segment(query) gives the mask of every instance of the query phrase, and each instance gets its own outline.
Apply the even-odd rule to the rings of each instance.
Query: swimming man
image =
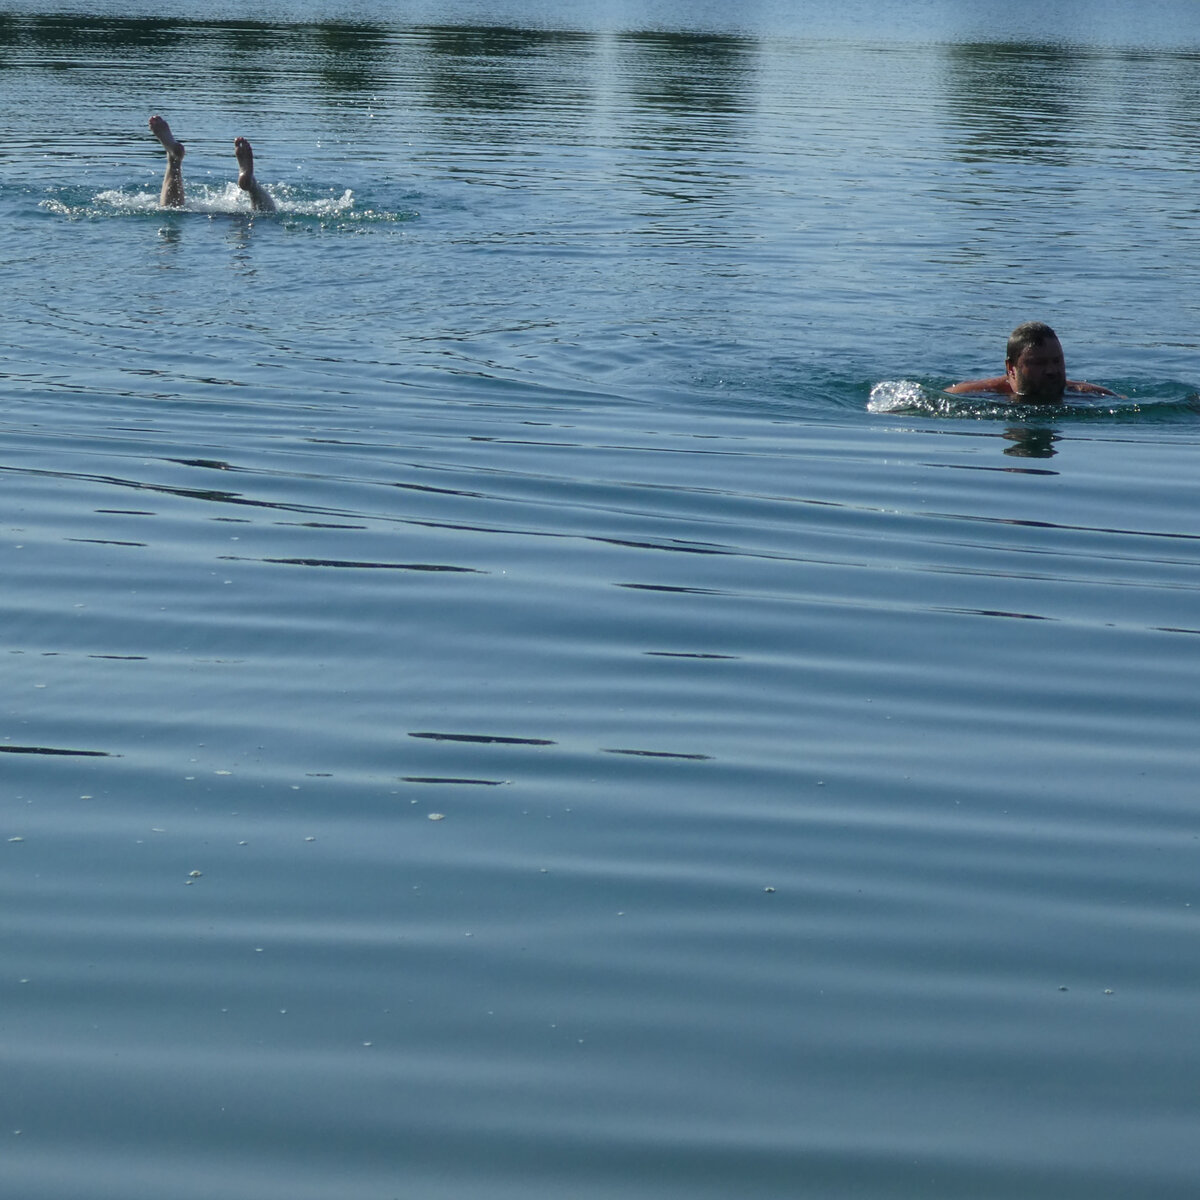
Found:
[[[1066,391],[1096,395],[1116,395],[1108,389],[1088,382],[1067,380],[1063,349],[1054,330],[1042,322],[1033,321],[1021,324],[1011,332],[1007,343],[1004,376],[960,382],[946,389],[949,394],[986,393],[1011,396],[1017,403],[1040,404],[1060,404]]]
[[[159,203],[165,207],[182,207],[184,203],[184,190],[181,166],[185,151],[184,145],[174,138],[167,122],[159,114],[149,117],[150,130],[163,146],[167,156],[167,160]],[[257,181],[254,174],[253,153],[250,143],[242,136],[234,141],[235,153],[239,168],[238,186],[249,194],[252,208],[258,211],[274,211],[276,206],[264,187]]]

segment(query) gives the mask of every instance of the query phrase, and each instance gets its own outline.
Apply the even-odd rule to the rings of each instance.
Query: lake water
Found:
[[[1196,1196],[1200,870],[1197,721],[1200,656],[1200,29],[1191,3],[912,3],[304,4],[101,4],[9,6],[0,17],[0,434],[3,708],[0,755],[0,1182],[20,1200],[527,1200],[1184,1200]],[[950,381],[999,372],[1008,329],[1032,317],[1057,327],[1071,372],[1122,394],[1048,410],[945,397]],[[156,111],[186,144],[184,211],[157,208],[163,154],[145,124]],[[233,136],[249,136],[278,212],[256,216],[234,184]]]

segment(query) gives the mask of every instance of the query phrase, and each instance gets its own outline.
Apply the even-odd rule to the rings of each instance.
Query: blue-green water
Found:
[[[0,556],[0,1183],[21,1200],[516,1200],[727,1200],[1188,1200],[1196,1194],[1200,865],[1197,734],[1200,453],[1200,34],[1191,4],[599,4],[304,5],[15,7],[0,15]],[[998,372],[1008,329],[1030,317],[1058,328],[1073,376],[1111,385],[1124,398],[1030,411],[943,394],[950,381]],[[155,111],[187,145],[185,211],[157,208],[163,154],[145,126]],[[279,212],[255,216],[234,185],[233,137],[249,136]]]

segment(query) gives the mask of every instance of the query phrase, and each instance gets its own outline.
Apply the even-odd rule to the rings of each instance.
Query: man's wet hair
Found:
[[[1030,321],[1017,326],[1009,336],[1006,349],[1006,363],[1016,363],[1027,348],[1040,345],[1049,340],[1058,338],[1055,332],[1049,325],[1039,321]]]

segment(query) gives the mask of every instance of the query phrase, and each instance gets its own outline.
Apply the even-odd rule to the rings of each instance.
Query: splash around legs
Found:
[[[185,154],[185,146],[174,137],[166,120],[156,113],[149,118],[149,128],[165,149],[167,158],[160,198],[161,207],[183,208],[185,197],[181,163]],[[237,137],[234,143],[234,151],[239,170],[237,181],[238,187],[248,194],[253,210],[272,213],[277,207],[267,191],[255,178],[253,149],[245,137]]]

